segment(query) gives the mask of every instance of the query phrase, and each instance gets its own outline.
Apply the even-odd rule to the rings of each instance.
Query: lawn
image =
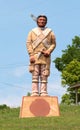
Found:
[[[80,130],[80,104],[79,106],[73,105],[69,106],[65,105],[60,105],[60,116],[58,117],[40,117],[24,118],[19,118],[20,108],[1,108],[0,106],[0,130]]]

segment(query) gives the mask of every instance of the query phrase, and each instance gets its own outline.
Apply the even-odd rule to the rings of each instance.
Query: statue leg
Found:
[[[32,74],[32,92],[31,96],[39,96],[39,65],[35,65],[34,70]]]
[[[40,95],[43,96],[48,96],[47,89],[47,80],[48,76],[45,75],[45,71],[46,65],[41,65],[41,69],[40,80]]]

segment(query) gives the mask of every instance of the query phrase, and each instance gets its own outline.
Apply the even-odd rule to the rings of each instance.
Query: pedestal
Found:
[[[32,117],[36,117],[47,116],[45,117],[52,116],[59,116],[60,115],[59,110],[58,102],[58,98],[54,96],[40,97],[35,97],[27,96],[23,96],[22,100],[22,104],[20,110],[20,118]]]

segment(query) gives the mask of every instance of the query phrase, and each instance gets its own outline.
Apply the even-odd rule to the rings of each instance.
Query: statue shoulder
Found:
[[[45,31],[49,32],[52,32],[52,29],[47,27],[46,26]]]
[[[36,35],[40,35],[40,31],[38,27],[34,28],[33,27],[32,32],[35,33]]]
[[[34,31],[38,30],[38,27],[36,27],[31,30]]]

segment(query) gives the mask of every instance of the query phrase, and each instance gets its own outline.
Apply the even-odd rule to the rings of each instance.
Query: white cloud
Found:
[[[26,93],[31,91],[31,87],[30,89],[31,86],[26,86],[26,89],[25,90],[21,89],[16,91],[15,89],[13,92],[13,93],[5,95],[7,96],[2,96],[2,98],[0,98],[0,104],[5,104],[11,107],[16,107],[21,106],[22,101],[22,97],[27,95],[28,94]],[[61,100],[61,96],[65,93],[66,90],[60,87],[57,86],[53,87],[55,86],[51,86],[48,88],[48,92],[50,96],[57,96],[58,98],[59,104]]]
[[[51,82],[49,83],[48,88],[49,93],[54,96],[58,96],[59,100],[60,103],[62,95],[66,92],[66,88],[63,88],[61,84],[61,79],[59,78],[56,80],[52,82],[54,83]]]
[[[50,84],[48,87],[48,92],[50,96],[57,96],[60,104],[61,100],[62,95],[66,93],[66,88],[63,88],[60,83],[52,83],[54,84]]]
[[[21,103],[21,98],[17,96],[18,97],[14,97],[8,96],[8,97],[0,99],[0,105],[5,104],[8,106],[13,107],[19,107]]]
[[[17,107],[21,105],[22,97],[27,95],[27,93],[31,91],[31,87],[30,86],[26,84],[21,84],[23,85],[19,84],[16,84],[12,85],[11,87],[11,85],[5,88],[4,86],[4,89],[1,89],[0,94],[0,104],[5,104],[11,107]]]
[[[6,88],[7,89],[5,92],[5,89],[3,90],[2,88],[0,95],[0,104],[5,104],[11,107],[15,107],[20,106],[22,101],[22,97],[27,95],[28,92],[31,92],[31,84],[32,84],[30,81],[29,83],[21,84],[16,84],[12,86],[11,85]],[[57,80],[50,79],[50,81],[48,83],[48,94],[51,96],[57,96],[58,98],[59,103],[60,103],[62,95],[66,92],[66,88],[64,88],[61,86],[61,82],[60,78],[57,78]],[[6,92],[7,91],[7,94]]]

